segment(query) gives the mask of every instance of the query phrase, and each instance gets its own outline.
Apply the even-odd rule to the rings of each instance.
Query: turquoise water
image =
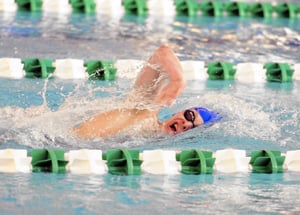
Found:
[[[56,213],[71,214],[153,214],[157,213],[162,214],[247,214],[251,213],[258,214],[296,214],[300,211],[298,195],[299,183],[299,174],[287,173],[278,175],[262,174],[258,175],[238,174],[199,175],[163,176],[144,175],[140,176],[124,176],[66,175],[44,174],[1,174],[1,214],[30,214],[35,213],[52,214]]]
[[[161,116],[181,110],[183,106],[189,107],[199,105],[218,111],[225,117],[222,121],[209,128],[200,127],[175,137],[122,135],[104,140],[100,139],[89,141],[78,140],[68,132],[71,127],[86,117],[111,107],[127,95],[133,80],[119,79],[114,82],[99,82],[80,80],[74,81],[30,79],[12,80],[0,79],[0,148],[34,149],[39,148],[61,148],[67,150],[85,148],[106,150],[114,148],[135,148],[141,150],[158,148],[180,150],[194,148],[214,151],[226,148],[245,149],[248,154],[252,151],[262,149],[279,150],[283,152],[300,148],[299,124],[300,118],[300,84],[298,80],[291,83],[248,83],[217,81],[189,81],[186,88],[174,105],[162,111]],[[273,61],[299,63],[300,31],[299,19],[243,19],[226,17],[221,19],[200,17],[193,19],[184,18],[168,19],[146,19],[128,16],[116,21],[102,15],[89,16],[77,14],[66,16],[58,16],[54,14],[26,13],[0,15],[0,57],[18,57],[22,59],[34,57],[56,59],[63,58],[98,59],[146,59],[161,43],[168,43],[175,51],[181,60],[190,60],[244,62],[257,62],[262,63]],[[298,173],[287,172],[282,174],[228,174],[216,173],[212,175],[193,176],[189,175],[168,176],[144,174],[140,176],[88,175],[62,175],[38,173],[30,174],[0,174],[0,210],[1,214],[29,214],[36,213],[51,214],[55,213],[70,214],[186,214],[258,214],[296,214],[300,212],[298,193],[300,186]]]

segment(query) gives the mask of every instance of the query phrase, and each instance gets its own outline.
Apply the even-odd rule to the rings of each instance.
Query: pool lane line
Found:
[[[287,151],[285,154],[277,150],[256,150],[248,153],[244,150],[230,148],[228,149],[218,150],[214,152],[206,150],[194,149],[189,149],[180,151],[155,149],[142,151],[135,149],[118,149],[108,150],[104,152],[98,149],[94,150],[88,149],[73,150],[65,152],[63,149],[34,149],[29,151],[22,149],[6,149],[0,150],[0,173],[28,173],[35,172],[58,173],[85,174],[91,174],[136,175],[146,174],[167,175],[185,174],[190,175],[228,173],[250,173],[275,174],[289,172],[300,172],[300,150]]]

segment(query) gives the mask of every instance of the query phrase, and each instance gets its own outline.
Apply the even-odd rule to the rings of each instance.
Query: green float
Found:
[[[290,68],[290,65],[286,63],[267,63],[263,66],[266,70],[267,81],[272,82],[292,82],[294,70]]]
[[[257,17],[269,18],[272,17],[273,9],[273,7],[271,3],[256,3],[252,5],[251,4],[250,10],[250,14],[251,12],[252,16]]]
[[[123,0],[122,3],[125,9],[125,11],[127,14],[142,15],[147,15],[148,11],[148,9],[147,5],[146,0]]]
[[[208,1],[200,3],[199,8],[203,15],[208,16],[222,16],[223,14],[224,7],[222,2],[214,1]]]
[[[197,0],[177,0],[175,1],[176,7],[176,13],[177,15],[192,16],[196,16],[198,12],[198,4]]]
[[[228,62],[209,62],[208,65],[207,72],[210,80],[234,80],[234,78],[236,71],[233,64]]]
[[[297,4],[293,3],[279,3],[275,6],[275,10],[277,13],[278,17],[295,18],[297,18],[298,15],[297,15],[300,9],[300,8],[298,8]]]
[[[47,78],[54,72],[55,68],[55,67],[52,66],[52,60],[48,59],[26,59],[22,60],[22,62],[24,64],[25,76],[25,77],[30,78]]]
[[[142,162],[139,158],[139,151],[137,150],[115,149],[117,150],[110,150],[105,153],[102,155],[102,159],[107,161],[107,164],[109,173],[117,175],[140,175],[141,173],[141,166]]]
[[[15,1],[18,6],[18,10],[23,11],[41,11],[42,5],[42,0],[15,0]]]
[[[180,153],[176,154],[176,160],[181,162],[181,172],[185,174],[195,174],[193,175],[200,174],[212,174],[215,161],[215,158],[212,157],[213,153],[209,151],[203,151],[197,150],[191,149],[193,150],[185,150]]]
[[[72,7],[72,11],[76,13],[83,13],[90,14],[95,12],[96,5],[94,1],[95,0],[69,0],[70,3]]]
[[[244,17],[248,16],[249,9],[249,5],[247,3],[243,2],[227,2],[229,3],[225,3],[225,7],[224,7],[226,12],[228,16],[235,16]]]
[[[86,72],[88,73],[90,81],[91,80],[108,80],[110,81],[115,80],[116,76],[117,69],[114,66],[114,62],[110,61],[104,61],[93,60],[85,62],[84,66],[86,67]]]
[[[251,157],[250,164],[252,167],[252,172],[255,173],[282,173],[283,171],[283,165],[285,158],[284,156],[281,156],[281,151],[260,150],[259,151],[255,151],[251,153]]]
[[[64,151],[62,150],[39,149],[38,149],[34,150],[32,150],[29,154],[32,158],[32,162],[31,162],[33,170],[33,172],[43,172],[62,173],[66,173],[66,164],[68,163],[64,158]]]

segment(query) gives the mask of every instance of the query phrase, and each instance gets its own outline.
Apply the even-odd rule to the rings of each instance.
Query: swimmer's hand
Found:
[[[161,90],[156,97],[155,100],[157,103],[164,106],[165,105],[169,105],[173,104],[173,103],[180,94],[184,88],[185,86],[185,81],[182,79],[178,80],[172,81]]]

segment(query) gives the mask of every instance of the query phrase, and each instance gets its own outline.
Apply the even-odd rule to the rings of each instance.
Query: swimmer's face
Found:
[[[167,133],[173,135],[186,131],[195,127],[199,125],[202,125],[203,123],[202,117],[200,116],[198,112],[193,109],[186,109],[174,115],[163,123],[163,130]]]

